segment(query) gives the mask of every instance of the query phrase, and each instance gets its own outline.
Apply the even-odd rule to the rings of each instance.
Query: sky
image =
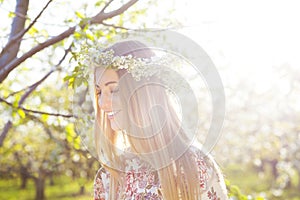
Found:
[[[202,31],[206,33],[206,37],[215,43],[216,46],[219,46],[231,56],[237,55],[234,62],[244,62],[247,66],[257,62],[253,59],[249,59],[249,55],[262,61],[262,65],[271,63],[276,64],[283,61],[298,62],[297,58],[300,51],[300,29],[299,25],[300,19],[300,12],[296,9],[300,6],[300,1],[256,0],[251,1],[237,0],[219,1],[215,0],[209,1],[200,1],[193,0],[184,2],[185,6],[177,10],[179,16],[185,16],[187,26],[198,28],[198,32],[195,31],[194,34],[198,34]]]
[[[189,36],[200,44],[208,53],[219,68],[226,67],[230,69],[230,73],[226,79],[227,83],[234,80],[243,80],[254,87],[260,92],[263,93],[276,85],[281,88],[281,92],[287,92],[289,89],[289,85],[283,81],[279,71],[284,65],[299,70],[300,64],[300,25],[300,13],[298,10],[300,3],[299,1],[267,0],[253,0],[249,1],[241,0],[230,0],[226,1],[218,0],[207,1],[197,0],[191,0],[189,1],[178,1],[177,8],[178,16],[184,16],[185,20],[185,34]]]

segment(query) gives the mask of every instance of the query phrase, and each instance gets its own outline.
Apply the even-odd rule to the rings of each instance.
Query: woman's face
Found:
[[[115,70],[109,69],[101,69],[97,68],[95,73],[96,73],[95,79],[96,79],[95,84],[96,92],[98,99],[98,104],[101,110],[103,110],[105,115],[106,115],[107,119],[109,119],[111,126],[112,129],[116,131],[124,129],[125,121],[124,111],[121,107],[121,103],[119,93],[119,77]]]

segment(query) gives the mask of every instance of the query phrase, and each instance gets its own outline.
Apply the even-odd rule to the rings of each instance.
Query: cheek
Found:
[[[121,102],[120,100],[118,103],[118,109],[121,110],[119,114],[118,116],[117,114],[117,118],[116,118],[121,125],[122,123],[122,127],[125,127],[128,123],[128,121],[127,108],[125,107],[124,106]]]
[[[101,109],[102,109],[101,106],[101,100],[98,96],[97,101],[97,106]]]
[[[97,98],[97,104],[100,108],[100,98]]]
[[[121,102],[119,98],[117,97],[113,97],[112,100],[112,110],[120,110],[121,108]]]

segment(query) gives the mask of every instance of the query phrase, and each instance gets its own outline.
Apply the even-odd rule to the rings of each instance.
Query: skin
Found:
[[[121,103],[120,101],[118,85],[119,83],[119,77],[115,70],[109,69],[97,69],[96,72],[96,84],[95,82],[96,93],[98,97],[98,104],[101,110],[103,110],[105,114],[109,120],[111,125],[111,128],[116,131],[118,131],[124,129],[124,122],[125,124],[124,115],[124,111],[121,107]],[[114,112],[113,116],[109,113]]]

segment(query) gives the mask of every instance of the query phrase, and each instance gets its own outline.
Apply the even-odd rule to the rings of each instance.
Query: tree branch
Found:
[[[23,95],[22,96],[18,104],[20,106],[22,105],[25,100],[35,89],[51,75],[55,70],[56,69],[58,68],[65,59],[67,55],[70,51],[72,46],[72,43],[67,50],[66,48],[65,51],[65,52],[63,56],[59,61],[57,65],[55,65],[54,69],[53,69],[49,72],[43,77],[38,81],[29,87],[29,90]]]
[[[17,107],[20,109],[21,109],[26,112],[38,114],[43,114],[53,116],[57,116],[58,118],[58,116],[66,118],[70,118],[75,117],[76,119],[76,116],[71,114],[64,114],[56,113],[52,113],[41,111],[26,109],[22,107]]]
[[[103,22],[103,20],[107,19],[112,18],[123,13],[124,12],[138,1],[139,0],[130,0],[130,1],[123,5],[119,8],[115,10],[108,13],[103,12],[106,11],[102,9],[103,11],[98,13],[98,14],[91,18],[90,23],[91,24],[98,24]],[[103,8],[106,8],[112,1],[111,1],[106,4],[107,6]]]
[[[17,91],[10,93],[6,98],[6,99],[11,96],[13,96],[18,93],[25,91],[32,88],[36,88],[36,86],[37,86],[43,82],[53,71],[54,73],[54,69],[52,70],[45,75],[42,79],[35,83],[31,85]],[[65,50],[65,53],[63,57],[62,58],[54,68],[58,68],[65,59],[67,55],[71,50],[72,44],[71,44],[68,49]]]
[[[11,96],[15,96],[14,95],[24,91],[31,87],[32,86],[28,86],[26,87],[21,89],[13,92],[8,95],[5,97],[6,99]]]
[[[60,116],[66,118],[70,118],[75,117],[76,119],[76,116],[71,114],[67,114],[53,113],[46,112],[42,111],[27,109],[21,106],[18,106],[16,107],[11,103],[0,97],[0,102],[3,102],[9,106],[16,109],[20,109],[24,111],[25,113],[30,112],[28,113],[43,114],[53,116]]]
[[[9,120],[5,125],[3,130],[0,136],[0,147],[2,147],[4,139],[5,139],[7,134],[9,130],[12,126],[12,122]]]
[[[27,52],[23,54],[20,58],[16,58],[13,60],[7,65],[0,70],[0,84],[6,77],[5,72],[10,72],[20,64],[30,57],[34,55],[36,53],[44,49],[45,48],[50,46],[68,37],[75,32],[75,27],[72,27],[62,33],[44,42],[39,44]]]
[[[137,30],[135,29],[128,28],[121,26],[114,25],[112,24],[108,24],[104,22],[102,22],[102,25],[115,28],[116,29],[132,30]]]
[[[54,71],[55,70],[51,70],[51,71],[47,73],[44,77],[29,87],[27,92],[23,95],[22,96],[19,102],[18,103],[19,106],[21,106],[26,99],[37,87],[39,85],[51,75]]]
[[[4,48],[3,48],[1,53],[0,56],[0,58],[2,53],[7,51],[14,43],[19,42],[20,42],[22,37],[23,37],[25,33],[29,31],[30,28],[35,24],[42,14],[53,0],[49,0],[48,2],[36,17],[30,24],[27,28],[20,32],[9,40],[9,41]]]
[[[106,3],[106,4],[102,9],[100,12],[100,13],[104,13],[106,8],[115,0],[110,0],[110,1]]]

